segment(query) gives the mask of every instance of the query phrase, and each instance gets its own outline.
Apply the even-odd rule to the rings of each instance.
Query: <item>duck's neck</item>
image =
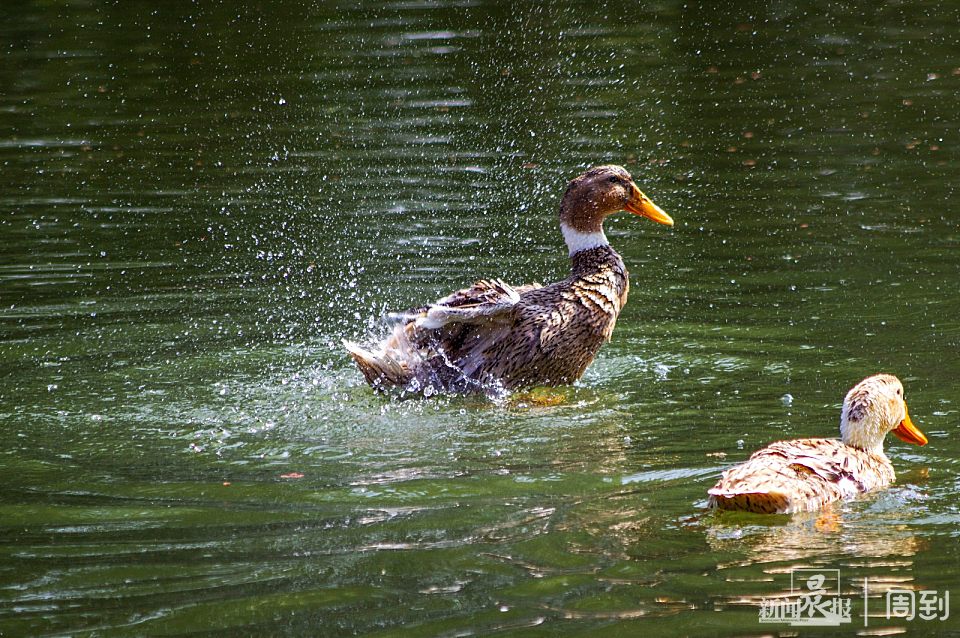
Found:
[[[573,258],[577,253],[603,246],[610,246],[601,226],[597,231],[585,232],[576,229],[561,221],[560,227],[569,252],[570,257]]]
[[[607,242],[602,243],[586,244],[593,247],[580,249],[570,254],[571,268],[571,276],[576,279],[586,278],[596,284],[598,272],[604,275],[603,279],[616,288],[618,296],[627,289],[628,274],[624,262],[618,253]]]
[[[840,429],[842,443],[881,457],[885,456],[883,444],[884,440],[879,426],[872,423],[854,422],[848,419],[845,410],[842,416]]]

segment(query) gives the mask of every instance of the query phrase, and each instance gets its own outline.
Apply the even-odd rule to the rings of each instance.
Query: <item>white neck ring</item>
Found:
[[[595,232],[582,232],[570,227],[566,223],[561,223],[560,228],[571,256],[581,251],[588,250],[602,246],[608,246],[609,243],[602,229]]]

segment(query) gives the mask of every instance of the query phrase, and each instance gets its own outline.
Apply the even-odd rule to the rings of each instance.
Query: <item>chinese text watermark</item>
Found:
[[[759,614],[759,623],[785,623],[794,626],[839,626],[846,623],[852,623],[852,597],[841,595],[841,583],[839,569],[796,569],[791,571],[791,586],[789,596],[784,598],[763,598]],[[890,589],[884,598],[886,619],[919,620],[947,620],[950,614],[949,601],[949,591]],[[868,625],[869,592],[867,580],[864,579],[862,591],[864,627]]]

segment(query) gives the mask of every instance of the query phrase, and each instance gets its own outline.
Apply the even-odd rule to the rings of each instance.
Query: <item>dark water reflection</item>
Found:
[[[958,12],[932,1],[843,8],[830,3],[749,3],[725,9],[671,2],[650,5],[431,3],[307,4],[280,0],[252,5],[7,2],[0,9],[4,64],[0,69],[0,348],[0,633],[6,635],[303,634],[464,635],[468,634],[749,635],[790,628],[757,624],[760,600],[787,592],[791,567],[838,568],[854,602],[854,629],[863,631],[858,587],[868,579],[875,615],[888,588],[956,589],[958,499],[953,429],[959,398],[956,179],[958,164]],[[555,280],[567,266],[554,214],[565,181],[586,165],[620,162],[678,223],[671,231],[628,218],[611,220],[607,233],[632,270],[631,298],[612,341],[578,386],[559,390],[560,404],[546,408],[519,396],[499,404],[473,399],[391,402],[372,395],[341,353],[340,338],[373,335],[378,315],[493,274],[514,282]],[[844,390],[867,373],[893,371],[904,379],[913,415],[932,441],[922,450],[888,442],[901,480],[891,491],[817,515],[775,518],[706,515],[705,491],[723,468],[776,437],[832,434]],[[873,618],[867,631],[907,626],[919,633],[957,630],[954,622]]]

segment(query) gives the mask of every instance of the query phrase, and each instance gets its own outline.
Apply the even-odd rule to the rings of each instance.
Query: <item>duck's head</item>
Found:
[[[560,224],[571,255],[579,251],[608,244],[602,228],[603,221],[607,216],[623,210],[669,226],[673,225],[673,219],[663,211],[638,189],[629,173],[621,166],[607,165],[592,168],[570,182],[561,202],[560,211]]]
[[[904,398],[903,386],[896,376],[885,374],[879,374],[867,378],[855,385],[847,394],[844,400],[841,416],[841,436],[843,442],[857,448],[872,452],[882,452],[884,439],[887,433],[892,431],[901,440],[921,446],[927,444],[927,438],[911,421]]]

